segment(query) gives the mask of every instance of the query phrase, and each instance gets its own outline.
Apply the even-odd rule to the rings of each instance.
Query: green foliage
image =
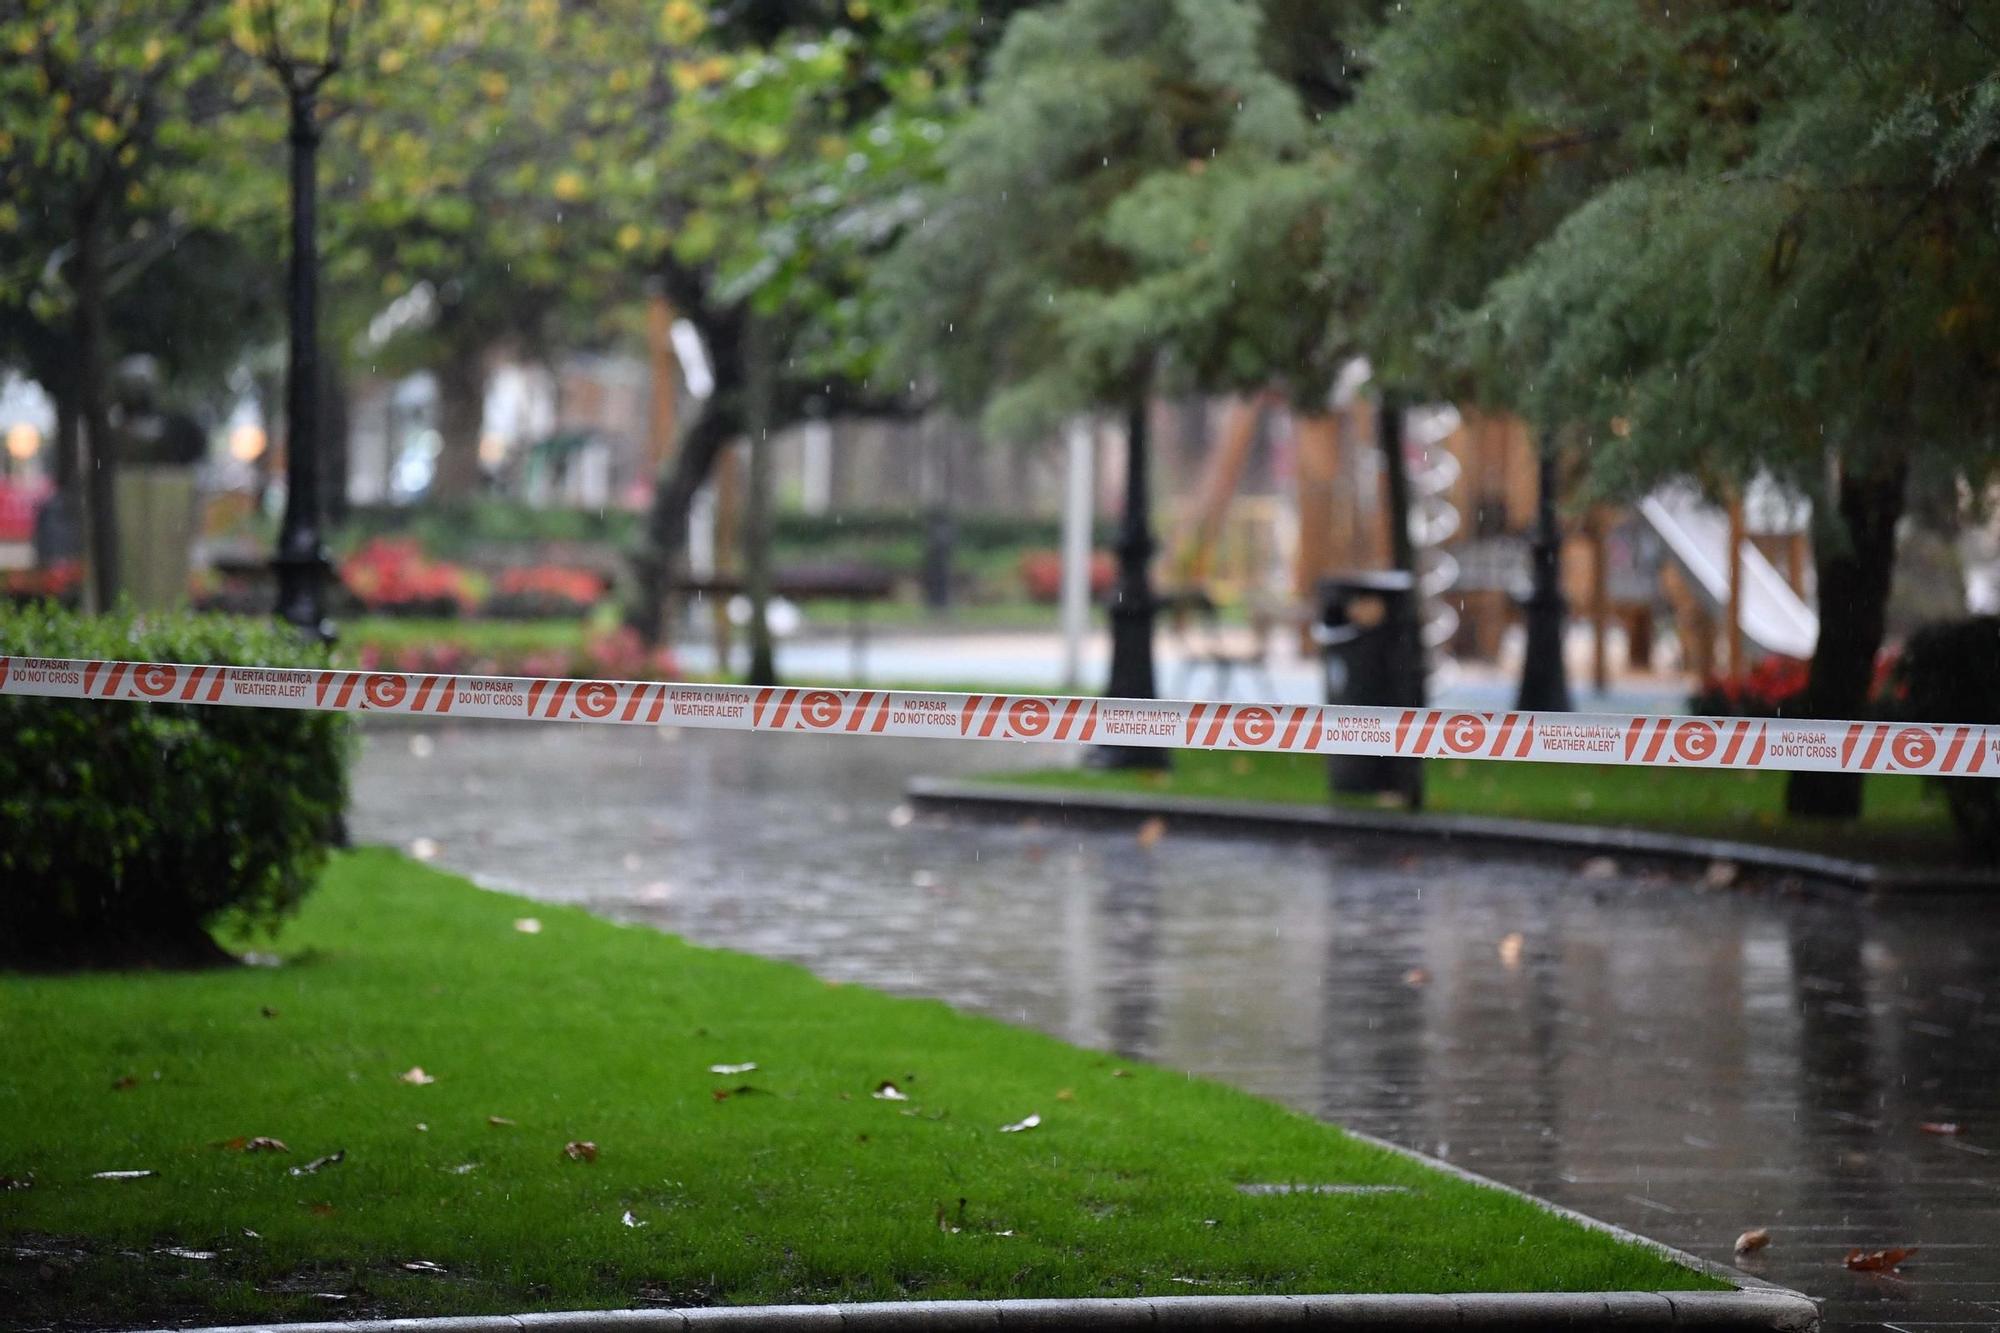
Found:
[[[1184,385],[1235,389],[1290,376],[1304,397],[1325,389],[1327,314],[1312,269],[1326,222],[1325,147],[1299,90],[1273,70],[1262,9],[1250,0],[1067,0],[1015,18],[980,89],[980,105],[942,148],[944,179],[927,194],[925,219],[897,249],[882,275],[896,366],[934,380],[944,399],[964,412],[984,408],[988,425],[1002,434],[1028,434],[1079,408],[1127,401],[1163,370]],[[1319,40],[1369,5],[1344,5],[1303,25]]]
[[[1913,721],[2000,725],[2000,678],[1993,666],[2000,658],[2000,617],[1988,615],[1929,625],[1910,636],[1896,662],[1890,688],[1902,715]],[[1945,777],[1934,779],[1945,798],[1967,855],[1987,864],[2000,864],[2000,779]]]
[[[296,906],[315,880],[338,826],[346,795],[347,721],[337,714],[229,707],[46,699],[0,696],[0,954],[17,963],[200,962],[213,951],[202,932],[230,922],[270,926]],[[0,654],[282,666],[323,665],[325,653],[271,622],[204,617],[84,617],[44,605],[0,610]]]

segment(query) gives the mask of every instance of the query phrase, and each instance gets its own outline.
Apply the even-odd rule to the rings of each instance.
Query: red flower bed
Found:
[[[81,590],[83,571],[81,563],[76,561],[62,561],[47,567],[0,573],[0,596],[17,603],[50,600],[73,606]]]
[[[442,617],[454,616],[475,607],[480,599],[476,583],[463,567],[427,557],[416,540],[379,537],[371,540],[340,564],[342,581],[366,610],[375,614]]]
[[[664,647],[648,652],[631,629],[623,627],[592,636],[575,650],[544,649],[475,651],[457,641],[443,640],[425,644],[388,647],[364,642],[355,651],[360,669],[416,673],[597,679],[670,680],[679,678],[679,665],[669,649]]]
[[[609,581],[597,571],[560,566],[540,565],[505,569],[495,577],[493,593],[482,609],[486,615],[505,618],[540,618],[577,617],[586,614],[602,600],[609,588]]]

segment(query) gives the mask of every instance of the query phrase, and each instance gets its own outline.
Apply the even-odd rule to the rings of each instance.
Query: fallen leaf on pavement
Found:
[[[1916,1253],[1916,1247],[1904,1247],[1865,1252],[1857,1249],[1849,1252],[1843,1261],[1844,1267],[1851,1271],[1870,1272],[1888,1272],[1897,1269],[1907,1258]]]
[[[516,1121],[508,1117],[496,1115],[489,1115],[486,1120],[490,1126],[499,1127],[511,1127],[516,1125]]]
[[[1430,976],[1429,972],[1421,967],[1414,967],[1405,972],[1403,979],[1404,984],[1413,987],[1420,987],[1428,983]]]
[[[289,1174],[293,1176],[303,1176],[317,1173],[326,1167],[338,1164],[344,1160],[345,1156],[344,1148],[310,1161],[302,1166],[289,1168]]]
[[[648,1222],[637,1219],[631,1211],[626,1210],[621,1219],[623,1225],[629,1228],[639,1228],[649,1226]]]
[[[400,1081],[414,1085],[427,1085],[435,1083],[435,1077],[426,1073],[421,1066],[414,1066],[399,1076]]]
[[[1149,849],[1157,845],[1165,835],[1167,828],[1166,822],[1162,817],[1154,816],[1144,821],[1138,828],[1136,836],[1140,847]]]
[[[134,1180],[155,1177],[157,1172],[149,1168],[139,1170],[111,1170],[92,1173],[92,1178],[108,1180]]]
[[[908,1101],[908,1097],[890,1081],[884,1080],[879,1084],[872,1094],[873,1098],[888,1101]]]
[[[442,1274],[448,1272],[444,1267],[432,1261],[424,1260],[404,1262],[401,1267],[407,1271],[416,1272]]]
[[[594,1163],[597,1159],[599,1150],[594,1141],[570,1141],[563,1149],[564,1156],[571,1161]]]
[[[1582,878],[1593,880],[1602,880],[1616,878],[1619,872],[1618,864],[1613,858],[1606,856],[1597,856],[1586,859],[1579,868],[1579,873]]]
[[[1927,1134],[1943,1136],[1955,1136],[1962,1132],[1960,1124],[1952,1122],[1924,1122],[1919,1125],[1920,1131]]]
[[[1734,1247],[1736,1254],[1745,1255],[1757,1252],[1770,1244],[1771,1238],[1769,1231],[1764,1228],[1757,1228],[1743,1232],[1737,1239]]]
[[[754,1062],[714,1064],[709,1067],[709,1073],[721,1075],[734,1075],[757,1071],[758,1065]]]
[[[1502,965],[1509,969],[1517,968],[1521,962],[1525,941],[1521,932],[1511,932],[1499,942],[1498,953]]]
[[[1022,1132],[1038,1127],[1041,1123],[1041,1117],[1037,1114],[1031,1114],[1021,1120],[1001,1127],[999,1132],[1008,1133]]]
[[[420,861],[429,861],[435,858],[440,850],[439,845],[435,840],[427,837],[420,837],[413,840],[409,845],[409,854],[414,858]]]
[[[914,821],[915,813],[912,807],[907,804],[899,804],[891,809],[888,815],[888,821],[891,827],[900,829],[908,826]]]

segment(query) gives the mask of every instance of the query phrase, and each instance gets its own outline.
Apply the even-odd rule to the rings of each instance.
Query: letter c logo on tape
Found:
[[[1232,722],[1232,729],[1238,741],[1246,745],[1262,745],[1269,741],[1275,728],[1275,718],[1269,710],[1258,706],[1248,706],[1237,710]]]
[[[133,673],[133,684],[140,692],[153,697],[161,697],[171,692],[177,682],[178,672],[173,666],[162,664],[146,664]]]
[[[1008,723],[1013,732],[1024,737],[1039,736],[1050,723],[1050,710],[1046,703],[1038,699],[1018,699],[1010,705],[1008,712]]]
[[[401,705],[407,695],[408,685],[406,680],[399,676],[376,674],[368,677],[364,687],[366,703],[372,708],[393,709]]]
[[[1485,743],[1486,729],[1484,720],[1476,715],[1460,714],[1452,717],[1445,723],[1444,736],[1447,746],[1455,752],[1463,754],[1478,750]]]
[[[616,705],[617,694],[614,687],[605,682],[591,682],[579,687],[574,698],[574,706],[578,712],[588,717],[601,718],[608,716]]]
[[[841,715],[842,707],[840,696],[828,691],[815,691],[807,694],[800,700],[800,716],[808,725],[818,728],[827,728],[836,725]]]
[[[1892,747],[1892,754],[1898,766],[1906,768],[1920,768],[1929,764],[1936,754],[1936,740],[1930,733],[1917,728],[1905,728],[1895,736]]]
[[[1710,724],[1698,720],[1680,723],[1675,730],[1673,742],[1675,753],[1684,760],[1691,762],[1701,762],[1713,756],[1718,744],[1717,734]]]

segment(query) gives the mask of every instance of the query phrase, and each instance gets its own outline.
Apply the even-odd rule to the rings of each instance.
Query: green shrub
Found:
[[[1889,693],[1895,711],[1910,721],[2000,724],[2000,616],[1989,615],[1930,624],[1912,634],[1891,671]],[[1941,777],[1934,779],[1942,789],[1965,851],[1984,864],[2000,863],[2000,779]]]
[[[0,961],[31,965],[186,964],[223,957],[207,933],[214,927],[274,925],[311,887],[338,832],[346,795],[347,719],[335,714],[232,707],[51,699],[0,695]],[[270,621],[191,615],[86,617],[45,604],[0,610],[0,655],[288,666],[323,666],[327,654]]]

